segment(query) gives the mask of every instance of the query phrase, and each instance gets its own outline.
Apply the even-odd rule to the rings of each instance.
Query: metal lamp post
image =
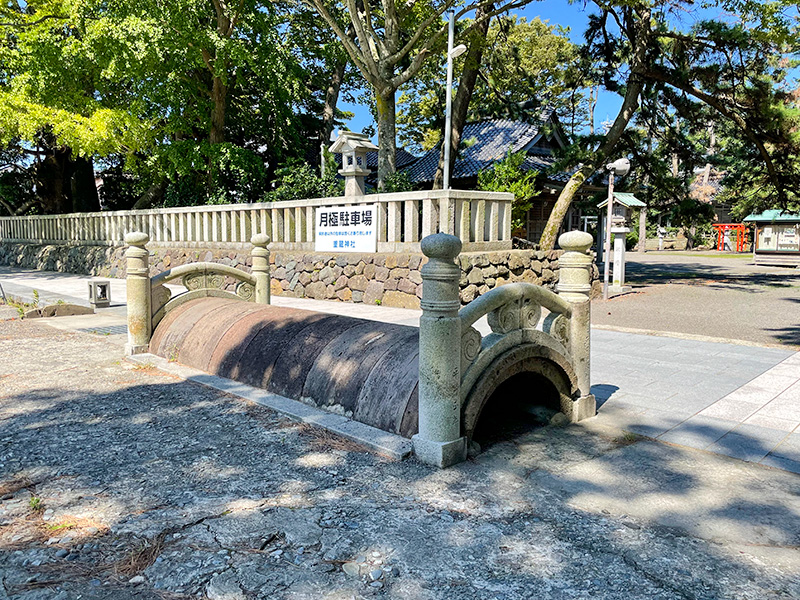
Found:
[[[605,168],[609,173],[609,188],[607,206],[607,213],[604,240],[604,275],[603,296],[604,300],[608,300],[609,296],[610,256],[611,250],[611,226],[613,215],[614,176],[624,176],[630,171],[630,163],[628,159],[623,158],[611,163],[607,164]]]
[[[450,155],[451,133],[452,107],[452,90],[453,68],[453,60],[457,57],[464,53],[468,49],[463,44],[453,47],[455,18],[454,12],[450,11],[449,16],[447,66],[446,109],[446,117],[444,143],[444,160],[443,189],[450,189]]]

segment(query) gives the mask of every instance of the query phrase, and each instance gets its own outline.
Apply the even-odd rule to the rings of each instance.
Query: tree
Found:
[[[543,248],[552,248],[559,228],[573,197],[583,182],[605,162],[639,106],[639,97],[647,81],[657,88],[662,104],[680,115],[697,116],[699,104],[712,110],[716,121],[728,121],[736,131],[736,136],[750,144],[757,156],[758,168],[773,187],[777,203],[785,205],[798,187],[797,173],[791,169],[789,157],[799,148],[792,133],[795,113],[786,107],[786,91],[778,85],[790,64],[782,58],[797,51],[796,37],[791,34],[791,19],[783,19],[781,10],[790,5],[783,0],[761,3],[730,1],[721,4],[738,12],[741,22],[732,25],[717,21],[702,21],[685,32],[671,24],[669,10],[675,3],[639,1],[600,6],[601,13],[591,18],[587,38],[587,52],[603,61],[604,87],[624,93],[623,106],[609,131],[596,148],[588,144],[580,158],[583,163],[561,193],[543,234],[541,244]],[[626,69],[611,68],[620,64],[628,65]],[[619,80],[611,74],[623,72]]]
[[[501,117],[525,120],[538,119],[543,107],[551,108],[567,116],[569,128],[573,129],[585,121],[587,113],[584,96],[579,90],[579,82],[583,82],[577,63],[577,48],[567,39],[565,30],[541,22],[538,18],[529,21],[515,17],[499,16],[470,30],[468,52],[458,64],[459,83],[453,104],[451,134],[451,170],[455,162],[463,128],[467,121]],[[421,144],[424,149],[429,149],[444,136],[444,76],[442,66],[429,63],[415,80],[406,85],[400,98],[401,111],[398,117],[402,138]],[[444,151],[443,144],[440,148],[440,163],[434,181],[434,188],[442,186]]]
[[[376,102],[379,144],[378,163],[378,184],[381,189],[385,178],[395,171],[396,133],[396,113],[395,94],[399,88],[416,76],[431,56],[441,56],[448,25],[443,20],[444,13],[458,4],[455,0],[409,2],[362,0],[347,0],[343,2],[320,0],[304,0],[308,4],[314,7],[338,37],[352,61],[373,90]],[[472,24],[471,28],[501,12],[523,6],[531,0],[508,0],[493,3],[488,0],[477,0],[462,4],[456,12],[457,18],[479,8],[494,4],[494,10],[488,11]],[[351,24],[356,35],[354,40],[347,33],[347,26]],[[462,37],[468,32],[469,28],[461,32]]]
[[[645,82],[642,74],[653,41],[652,12],[648,2],[631,2],[624,5],[604,8],[599,16],[591,17],[587,37],[588,46],[609,64],[625,62],[630,66],[625,81],[621,84],[615,80],[611,69],[600,69],[598,75],[603,81],[606,89],[617,90],[623,93],[623,101],[618,114],[605,135],[596,147],[584,147],[572,154],[573,161],[578,156],[582,163],[570,178],[558,197],[541,237],[539,246],[546,251],[553,248],[559,230],[573,199],[581,187],[607,159],[639,107],[639,97]],[[627,43],[623,44],[607,30],[609,20],[614,20]],[[595,138],[591,135],[588,139],[590,144]]]
[[[25,166],[34,173],[38,204],[46,212],[68,212],[72,210],[95,210],[99,207],[91,162],[93,156],[122,148],[137,149],[146,144],[149,123],[117,105],[113,97],[123,95],[113,88],[95,57],[93,34],[99,24],[84,18],[76,3],[65,0],[33,0],[25,4],[6,4],[0,13],[1,38],[0,45],[0,144],[33,160]]]
[[[252,0],[177,0],[167,3],[151,0],[109,3],[102,0],[35,0],[0,10],[3,38],[0,48],[0,142],[35,157],[30,167],[40,173],[36,191],[44,212],[67,212],[81,208],[70,199],[79,171],[85,189],[95,190],[91,162],[100,160],[143,183],[126,187],[125,199],[134,187],[142,192],[135,206],[142,208],[168,201],[179,204],[260,199],[275,167],[293,156],[304,156],[323,121],[321,95],[309,76],[309,65],[316,64],[319,73],[325,72],[326,55],[313,56],[313,42],[300,47],[286,34],[296,13],[290,3],[263,3]]]

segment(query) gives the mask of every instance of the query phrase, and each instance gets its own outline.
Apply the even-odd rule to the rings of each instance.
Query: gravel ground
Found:
[[[626,268],[627,283],[633,287],[634,293],[616,297],[607,302],[600,300],[593,302],[592,324],[646,330],[682,333],[800,348],[800,270],[781,267],[755,266],[750,257],[686,253],[649,253],[642,255],[630,251]]]
[[[800,476],[592,426],[536,429],[511,442],[500,442],[470,462],[441,472],[411,461],[391,462],[318,430],[287,421],[258,406],[124,362],[118,345],[103,336],[58,331],[41,322],[0,321],[0,599],[163,599],[206,598],[211,600],[400,598],[409,599],[524,599],[535,598],[780,599],[800,597]]]

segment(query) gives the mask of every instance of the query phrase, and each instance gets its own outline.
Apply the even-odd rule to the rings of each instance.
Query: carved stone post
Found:
[[[557,285],[558,294],[572,304],[573,314],[570,320],[569,343],[581,397],[574,401],[570,418],[573,423],[592,416],[596,413],[596,403],[591,391],[590,368],[591,282],[592,258],[589,252],[593,239],[590,234],[578,231],[571,231],[561,235],[558,241],[561,248],[565,251],[559,259],[559,281]]]
[[[421,241],[422,252],[430,259],[421,271],[423,281],[422,312],[419,336],[419,433],[412,437],[414,452],[420,461],[443,468],[464,461],[466,457],[466,438],[461,436],[460,368],[461,358],[461,326],[458,312],[460,307],[459,290],[460,267],[453,262],[461,250],[461,240],[453,235],[440,233],[428,236]]]
[[[261,304],[270,304],[270,263],[269,265],[270,253],[268,247],[270,240],[269,236],[263,233],[252,236],[251,241],[253,248],[251,252],[252,258],[252,273],[256,279],[255,292],[255,302]]]
[[[150,239],[147,234],[140,232],[130,232],[125,237],[125,242],[129,246],[125,253],[126,259],[127,315],[128,339],[125,349],[127,355],[139,354],[148,352],[152,330],[151,311],[151,283],[149,271],[149,253],[145,246]]]

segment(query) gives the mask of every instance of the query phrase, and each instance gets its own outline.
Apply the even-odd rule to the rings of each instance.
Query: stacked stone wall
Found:
[[[421,266],[428,260],[421,254],[394,253],[360,254],[272,251],[271,256],[272,294],[419,309],[422,290]],[[461,270],[460,286],[462,303],[466,303],[496,287],[511,282],[522,281],[554,288],[558,278],[558,260],[562,251],[511,250],[460,254],[459,258]],[[49,246],[1,243],[0,248],[0,265],[31,269],[74,273],[103,277],[125,277],[124,248],[103,246]],[[151,276],[178,265],[204,261],[216,262],[249,271],[252,264],[248,248],[219,248],[199,249],[164,247],[152,243],[149,247]],[[598,276],[597,267],[593,266],[592,280],[596,282]]]

